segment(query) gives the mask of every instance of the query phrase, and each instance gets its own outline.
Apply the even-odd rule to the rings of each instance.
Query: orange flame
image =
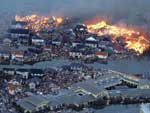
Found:
[[[146,34],[141,31],[133,28],[132,28],[121,26],[116,25],[112,25],[106,24],[108,23],[104,20],[100,20],[100,21],[94,23],[86,22],[85,23],[87,27],[89,32],[92,33],[97,34],[99,36],[105,35],[109,35],[111,36],[113,41],[115,42],[117,37],[123,37],[126,44],[126,48],[135,50],[137,52],[141,54],[145,51],[145,50],[150,48],[150,41],[148,40],[148,36],[144,35]]]
[[[26,27],[34,31],[34,32],[38,32],[42,30],[43,29],[49,28],[50,27],[54,25],[58,26],[59,25],[62,23],[63,23],[63,18],[59,17],[51,16],[53,17],[38,16],[40,15],[32,14],[34,15],[24,16],[23,17],[21,16],[16,15],[15,18],[16,21],[24,21],[28,22],[27,26]],[[50,21],[51,19],[52,23]]]

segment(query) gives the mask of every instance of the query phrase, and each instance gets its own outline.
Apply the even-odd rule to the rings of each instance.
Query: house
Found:
[[[55,45],[60,46],[62,42],[61,43],[61,39],[57,38],[57,39],[52,40],[52,45]]]
[[[74,40],[72,43],[73,48],[74,47],[78,45],[81,45],[82,43],[82,41],[80,40],[76,40],[78,39]]]
[[[21,91],[21,84],[15,80],[12,80],[8,82],[8,90],[9,94],[14,95],[16,93]]]
[[[88,59],[92,59],[91,60],[95,58],[95,51],[93,50],[87,50],[83,52],[83,58],[84,60]]]
[[[70,35],[68,35],[64,33],[62,33],[62,43],[63,45],[67,45],[71,43]]]
[[[39,83],[40,85],[41,79],[37,77],[34,77],[32,78],[28,80],[27,80],[26,84],[28,84],[30,89],[35,89],[37,85],[38,87]]]
[[[110,45],[112,44],[112,40],[111,36],[102,36],[98,37],[99,39],[99,47],[106,48]]]
[[[12,38],[17,38],[21,36],[29,37],[29,30],[27,29],[22,29],[18,28],[20,29],[9,29],[8,31],[10,34]]]
[[[93,48],[97,48],[98,46],[98,40],[97,39],[93,37],[90,37],[85,40],[85,45]]]
[[[120,53],[124,53],[125,49],[124,51],[124,47],[120,46],[115,44],[113,47],[113,51],[118,54]]]
[[[86,49],[87,47],[83,44],[79,44],[81,45],[76,45],[75,47],[71,48],[70,53],[69,51],[69,56],[72,58],[83,58],[83,52],[87,50]]]
[[[12,29],[26,29],[27,22],[23,21],[12,21],[11,26]]]
[[[42,48],[32,47],[30,48],[28,48],[28,52],[35,54],[39,54],[42,53]]]
[[[21,108],[21,113],[29,113],[42,112],[40,111],[44,110],[45,107],[49,105],[48,104],[49,100],[43,96],[41,95],[33,95],[26,97],[22,99],[19,99],[16,104],[18,106]]]
[[[81,58],[82,56],[82,52],[81,47],[82,49],[84,45],[82,44],[78,45],[77,45],[71,48],[69,52],[69,56],[72,58]]]
[[[74,32],[77,33],[86,33],[87,31],[87,27],[83,24],[77,24],[74,29]]]
[[[78,59],[83,57],[82,51],[77,48],[72,48],[70,52],[69,53],[70,58],[78,58]]]
[[[10,52],[6,51],[0,51],[0,58],[6,60],[10,59]]]
[[[69,65],[70,69],[70,70],[77,71],[81,71],[87,68],[88,67],[81,63],[73,63]]]
[[[45,45],[43,49],[44,49],[44,51],[50,52],[52,49],[50,45]]]
[[[146,79],[141,79],[139,82],[138,88],[143,89],[150,89],[150,80]]]
[[[97,54],[96,55],[98,59],[107,59],[108,57],[108,52],[102,51],[103,52],[99,51],[95,53]]]
[[[68,65],[64,65],[60,67],[59,70],[59,71],[63,71],[61,70],[65,71],[70,70],[70,66]]]
[[[17,51],[12,52],[11,57],[12,60],[20,61],[23,62],[24,60],[24,51],[19,50],[15,50]]]
[[[12,42],[12,40],[8,38],[4,38],[6,39],[3,39],[3,44],[10,46]]]
[[[87,66],[81,63],[72,63],[69,65],[65,65],[61,66],[61,70],[66,70],[77,71],[81,71],[88,68]]]
[[[45,73],[49,75],[53,75],[57,73],[56,69],[52,68],[46,68],[44,71]]]
[[[102,35],[104,36],[100,36],[99,38],[101,42],[111,43],[112,41],[112,37],[108,35]]]
[[[33,58],[35,54],[31,52],[30,53],[27,49],[27,51],[25,51],[24,56],[24,61],[29,60],[27,59],[32,59]]]
[[[29,77],[29,70],[27,69],[22,69],[24,68],[20,69],[17,69],[16,71],[16,75],[22,76],[21,77],[21,78],[26,79],[30,78]]]
[[[133,87],[134,86],[135,87],[140,84],[139,83],[139,81],[142,79],[140,77],[133,74],[131,75],[122,75],[123,81],[124,82],[128,85]]]
[[[3,68],[3,71],[4,75],[11,75],[11,76],[15,75],[15,69],[13,68]]]
[[[83,44],[78,44],[80,45],[77,45],[70,50],[69,54],[70,58],[77,58],[80,59],[78,58],[83,59],[94,58],[95,56],[95,49],[94,49]]]
[[[3,73],[3,69],[0,69],[0,77],[4,78]]]
[[[138,113],[150,113],[149,110],[150,112],[150,103],[142,103],[140,106],[140,112]]]
[[[77,24],[74,29],[74,32],[76,36],[76,38],[83,39],[85,38],[85,34],[87,34],[87,27],[83,24]]]
[[[31,77],[43,77],[44,73],[45,72],[41,69],[30,69],[30,73]]]
[[[31,41],[33,45],[44,45],[44,39],[43,39],[39,37],[34,37],[36,36],[32,37]]]
[[[19,36],[18,41],[19,42],[22,44],[27,44],[25,45],[29,44],[29,42],[30,38],[26,36]]]
[[[69,37],[70,40],[74,39],[76,36],[73,30],[74,29],[68,29],[64,31],[66,32],[64,33],[68,36],[66,37]]]

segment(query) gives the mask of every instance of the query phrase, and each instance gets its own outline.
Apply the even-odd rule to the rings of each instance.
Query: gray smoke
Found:
[[[26,15],[34,13],[38,13],[43,15],[56,14],[63,14],[69,16],[75,17],[82,18],[90,17],[98,15],[102,16],[106,16],[110,19],[115,22],[120,21],[130,24],[137,25],[139,25],[143,27],[148,27],[150,22],[150,0],[0,0],[0,15],[0,19],[4,19],[6,21],[12,17],[16,14],[22,14]],[[1,15],[5,15],[6,16],[1,16]]]

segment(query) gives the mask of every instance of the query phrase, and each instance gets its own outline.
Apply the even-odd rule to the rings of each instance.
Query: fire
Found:
[[[88,27],[88,32],[96,34],[99,36],[105,35],[109,35],[111,36],[113,41],[115,42],[118,37],[123,37],[126,44],[126,48],[131,49],[132,49],[137,52],[141,54],[145,51],[145,50],[150,48],[150,41],[148,40],[148,36],[147,36],[141,31],[136,29],[123,26],[115,25],[113,25],[107,24],[107,22],[103,20],[102,20],[100,21],[99,21],[95,23],[86,23],[87,29]]]
[[[49,28],[49,27],[53,26],[57,26],[61,24],[62,22],[63,24],[63,18],[59,17],[52,16],[52,17],[41,16],[33,14],[33,15],[26,16],[22,16],[16,15],[15,18],[16,21],[26,21],[28,23],[26,27],[34,31],[34,32],[38,32],[42,30],[43,29]]]
[[[57,24],[61,24],[63,22],[63,18],[57,17],[57,19],[54,15],[53,18],[52,16],[53,20],[57,22]]]

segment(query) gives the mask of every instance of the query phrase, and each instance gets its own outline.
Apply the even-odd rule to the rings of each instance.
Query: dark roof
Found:
[[[47,45],[51,45],[52,43],[52,41],[50,40],[45,40],[46,44]]]
[[[28,80],[27,79],[27,83],[28,83],[35,82],[33,83],[41,82],[41,79],[37,77],[34,77],[32,78]]]
[[[29,34],[29,30],[27,29],[9,29],[10,34],[11,33],[18,34]]]
[[[62,68],[60,69],[65,70],[70,70],[70,66],[68,65],[64,65],[60,67]]]
[[[25,36],[19,36],[19,39],[23,39],[21,40],[25,39],[29,39],[29,37]]]
[[[35,56],[34,55],[34,53],[28,51],[26,52],[25,52],[24,56],[31,57]]]
[[[0,50],[0,54],[10,54],[10,52],[8,51]]]
[[[40,54],[42,51],[42,49],[38,48],[28,48],[28,51],[32,53]]]
[[[77,44],[76,47],[77,48],[81,49],[86,47],[88,47],[83,44]]]
[[[69,65],[65,65],[61,66],[61,69],[66,70],[72,70],[72,68],[84,68],[88,67],[81,63],[72,63]]]
[[[44,39],[38,36],[33,36],[32,39],[35,39],[42,40]]]
[[[44,71],[41,69],[30,69],[30,73],[35,74],[44,74]]]
[[[73,48],[72,47],[71,52],[83,52],[78,48]]]
[[[84,30],[85,32],[87,29],[87,27],[86,26],[82,24],[80,24],[76,25],[76,27],[74,29],[75,32],[82,31]],[[82,29],[82,30],[81,31],[81,29]]]
[[[15,69],[13,68],[3,68],[3,71],[15,71]]]
[[[81,63],[71,63],[70,66],[75,67],[85,67],[85,65]]]
[[[23,21],[12,21],[12,25],[14,25],[19,24],[23,26],[27,25],[27,22]]]
[[[112,41],[112,37],[110,36],[102,36],[98,39],[102,39],[102,41],[107,41],[111,42]]]
[[[77,45],[71,49],[71,52],[82,52],[86,51],[87,47],[88,49],[89,47],[83,44],[79,44]]]
[[[86,39],[85,43],[94,44],[98,44],[98,41],[87,41]]]
[[[95,54],[95,52],[90,50],[85,51],[83,53],[84,55],[88,55]]]
[[[74,40],[73,43],[82,43],[82,41],[80,40]]]
[[[61,39],[59,38],[55,38],[57,39],[53,39],[52,42],[61,42]]]
[[[18,69],[15,71],[24,72],[29,72],[29,70],[28,69],[24,69],[22,68],[23,69]]]
[[[91,53],[93,51],[94,53],[94,50],[83,44],[79,44],[75,46],[76,47],[71,48],[71,52],[78,52],[83,53],[86,52],[84,53],[89,52]]]
[[[53,74],[57,72],[55,69],[49,68],[47,69],[45,69],[44,72],[46,73]]]

